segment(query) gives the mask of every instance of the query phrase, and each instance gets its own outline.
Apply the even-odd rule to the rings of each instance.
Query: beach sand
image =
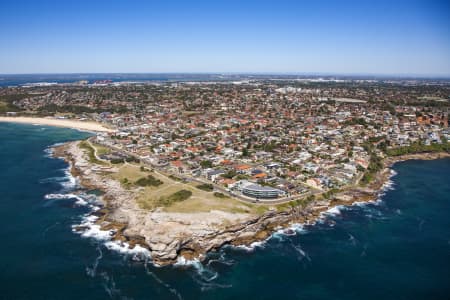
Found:
[[[102,124],[90,121],[84,121],[64,119],[46,118],[24,117],[0,117],[0,122],[9,122],[16,123],[33,124],[44,125],[62,127],[71,128],[81,130],[91,131],[98,132],[113,132],[114,130],[105,127]]]

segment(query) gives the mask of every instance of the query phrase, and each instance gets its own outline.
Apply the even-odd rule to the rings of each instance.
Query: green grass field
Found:
[[[142,171],[140,165],[127,163],[118,165],[118,172],[110,175],[112,178],[123,182],[126,177],[128,183],[133,183],[142,178],[151,175],[154,179],[163,182],[156,186],[149,185],[141,187],[136,201],[138,202],[141,208],[153,210],[157,207],[163,207],[164,210],[170,212],[182,212],[186,213],[199,212],[208,212],[212,210],[218,210],[235,213],[240,213],[261,214],[267,211],[269,207],[244,203],[219,193],[216,194],[211,191],[205,191],[197,188],[195,183],[186,183],[175,180],[157,172]],[[189,197],[184,198],[180,201],[173,201],[177,196],[180,191],[190,191]],[[123,187],[130,188],[138,188],[133,184],[127,184]],[[188,193],[183,192],[185,196]]]

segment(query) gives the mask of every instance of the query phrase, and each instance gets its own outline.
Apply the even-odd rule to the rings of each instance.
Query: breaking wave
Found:
[[[110,250],[120,253],[127,256],[131,257],[132,260],[139,261],[145,261],[146,259],[151,257],[150,252],[149,250],[139,245],[135,245],[132,249],[129,244],[130,243],[125,242],[115,241],[108,241],[105,243],[105,247]]]
[[[272,239],[280,241],[284,241],[285,238],[290,236],[294,236],[298,234],[305,234],[308,232],[304,224],[295,223],[290,226],[286,228],[281,228],[279,229],[271,235],[269,239]]]
[[[78,181],[70,172],[71,166],[63,170],[66,176],[58,177],[47,178],[40,181],[41,183],[54,182],[58,182],[62,187],[61,191],[54,193],[46,194],[44,197],[45,200],[75,200],[74,205],[81,206],[88,208],[89,212],[81,216],[81,220],[80,223],[72,225],[72,232],[79,234],[84,238],[90,238],[100,242],[109,250],[122,254],[134,260],[144,260],[148,257],[150,257],[150,251],[139,245],[132,247],[127,242],[114,241],[112,238],[116,231],[112,230],[102,230],[100,225],[95,223],[100,218],[92,214],[94,212],[100,210],[103,205],[99,197],[93,194],[89,194],[81,190],[75,190],[79,187]],[[51,147],[47,150],[50,151]],[[52,146],[58,146],[56,144]]]
[[[144,261],[151,257],[149,250],[139,245],[136,245],[132,248],[129,243],[115,240],[113,240],[113,237],[116,232],[115,230],[102,230],[100,225],[95,222],[100,218],[89,213],[83,216],[81,223],[76,225],[72,225],[72,232],[80,234],[84,238],[90,238],[102,243],[103,246],[112,251],[123,255],[133,260],[138,261]]]
[[[70,172],[70,169],[65,168],[64,170],[63,168],[64,176],[52,177],[42,179],[38,182],[42,184],[49,183],[58,183],[61,187],[62,188],[61,192],[67,192],[72,191],[77,188],[79,187],[78,179],[73,176]]]
[[[174,265],[174,267],[184,267],[182,268],[190,267],[193,271],[191,278],[199,285],[201,290],[205,291],[217,288],[230,288],[233,286],[230,284],[226,284],[215,282],[215,280],[219,277],[219,273],[210,267],[210,263],[204,264],[197,259],[192,260],[188,260],[183,257],[179,257],[177,261]]]
[[[61,193],[53,193],[51,194],[46,194],[43,199],[50,200],[62,200],[73,199],[77,200],[73,204],[80,206],[86,206],[90,208],[93,212],[101,208],[99,206],[100,204],[97,198],[93,195],[82,193],[69,193],[65,194]]]
[[[57,147],[62,145],[65,143],[56,143],[51,145],[45,149],[44,150],[44,157],[51,158],[55,158],[53,157],[54,151],[54,147]],[[43,129],[45,129],[44,127]]]
[[[251,252],[255,251],[256,248],[264,248],[265,246],[265,244],[270,237],[269,238],[263,241],[254,242],[249,245],[244,245],[232,246],[232,248],[240,250],[243,250],[247,252]]]

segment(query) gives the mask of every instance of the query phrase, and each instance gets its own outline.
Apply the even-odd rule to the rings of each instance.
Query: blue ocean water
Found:
[[[305,227],[294,236],[276,235],[251,251],[227,247],[210,255],[207,261],[190,265],[158,268],[147,262],[134,260],[132,255],[121,254],[107,249],[101,241],[82,237],[72,231],[72,226],[81,223],[90,209],[75,198],[53,199],[45,196],[53,193],[66,194],[76,193],[77,187],[67,174],[67,164],[61,160],[50,158],[46,150],[52,144],[85,137],[89,134],[67,129],[0,123],[0,242],[0,299],[7,299],[420,299],[450,299],[450,159],[430,161],[409,161],[396,164],[394,168],[398,174],[392,178],[394,188],[381,197],[381,203],[348,207],[317,225]]]
[[[163,73],[161,74],[155,73],[92,73],[74,73],[70,74],[0,74],[0,87],[15,86],[24,85],[32,83],[40,83],[44,82],[64,84],[67,83],[73,83],[84,79],[90,83],[101,80],[110,80],[113,82],[122,82],[126,81],[139,82],[152,82],[181,81],[197,81],[220,80],[232,80],[236,78],[240,78],[240,75],[234,75],[206,74],[184,73]],[[265,76],[259,76],[263,78]]]
[[[175,80],[180,77],[175,74],[171,75],[157,74],[86,74],[79,73],[81,74],[28,74],[6,75],[0,75],[0,87],[24,85],[25,84],[44,82],[59,83],[61,84],[66,83],[73,83],[82,80],[86,80],[92,83],[99,80],[110,80],[115,82],[128,81],[166,81],[171,79]]]

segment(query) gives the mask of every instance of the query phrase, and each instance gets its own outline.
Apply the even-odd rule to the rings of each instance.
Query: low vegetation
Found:
[[[142,178],[147,179],[148,175],[152,175],[156,180],[160,180],[163,184],[156,186],[148,186],[142,187],[136,199],[137,202],[142,209],[153,210],[159,207],[163,207],[164,211],[169,212],[185,213],[208,212],[212,210],[218,210],[233,213],[248,213],[258,215],[265,213],[269,209],[267,206],[248,203],[243,203],[224,194],[219,192],[208,192],[197,188],[197,184],[193,182],[184,182],[174,175],[175,180],[161,174],[152,172],[152,170],[145,167],[141,169],[141,165],[129,164],[125,164],[118,167],[118,172],[108,175],[112,178],[120,181],[123,187],[127,189],[132,189],[136,187],[135,182]]]
[[[441,152],[450,152],[450,144],[446,141],[441,142],[443,143],[437,144],[439,143],[435,143],[428,145],[423,144],[417,142],[410,145],[411,146],[402,147],[391,149],[386,150],[387,155],[392,156],[398,156],[410,154],[424,153]]]
[[[88,156],[88,159],[90,163],[98,164],[100,165],[104,165],[106,164],[102,161],[98,160],[96,156],[95,155],[95,150],[87,141],[83,141],[79,143],[79,148],[85,151],[85,152]]]
[[[182,182],[183,182],[183,179],[182,179],[178,177],[173,175],[169,175],[168,177],[173,180],[175,181]]]
[[[141,166],[140,169],[141,172],[153,172],[153,169],[149,169],[143,166]]]
[[[201,167],[205,169],[208,168],[212,168],[213,166],[212,162],[208,160],[204,160],[200,162]]]
[[[192,192],[188,190],[183,189],[183,190],[178,191],[169,196],[164,197],[160,197],[156,203],[156,206],[162,206],[166,207],[171,205],[177,202],[181,202],[186,200],[190,198],[192,196]]]
[[[24,99],[30,96],[27,94],[17,94],[15,95],[4,95],[0,96],[0,114],[3,114],[7,112],[18,112],[22,110],[21,108],[17,106],[12,102],[17,101]]]
[[[111,149],[107,147],[97,144],[92,144],[94,148],[95,147],[97,149],[97,153],[99,156],[109,154],[111,153]]]
[[[370,142],[368,143],[363,144],[363,148],[369,153],[370,157],[369,165],[368,166],[363,176],[360,181],[361,185],[366,185],[372,181],[375,177],[376,173],[383,169],[383,165],[382,158],[375,153],[374,147]]]
[[[135,181],[135,184],[142,187],[149,186],[157,187],[158,186],[163,184],[163,182],[161,180],[157,179],[152,175],[148,175],[147,177],[142,177]]]
[[[289,202],[278,205],[276,207],[278,211],[285,211],[290,210],[295,207],[299,207],[304,208],[310,203],[315,200],[315,196],[313,195],[309,195],[309,196],[303,199],[294,200]]]
[[[218,192],[214,192],[214,193],[213,195],[218,198],[229,198],[228,196],[222,193]]]
[[[201,185],[197,185],[196,187],[201,190],[209,192],[212,192],[213,190],[213,185],[211,184],[199,184]]]

